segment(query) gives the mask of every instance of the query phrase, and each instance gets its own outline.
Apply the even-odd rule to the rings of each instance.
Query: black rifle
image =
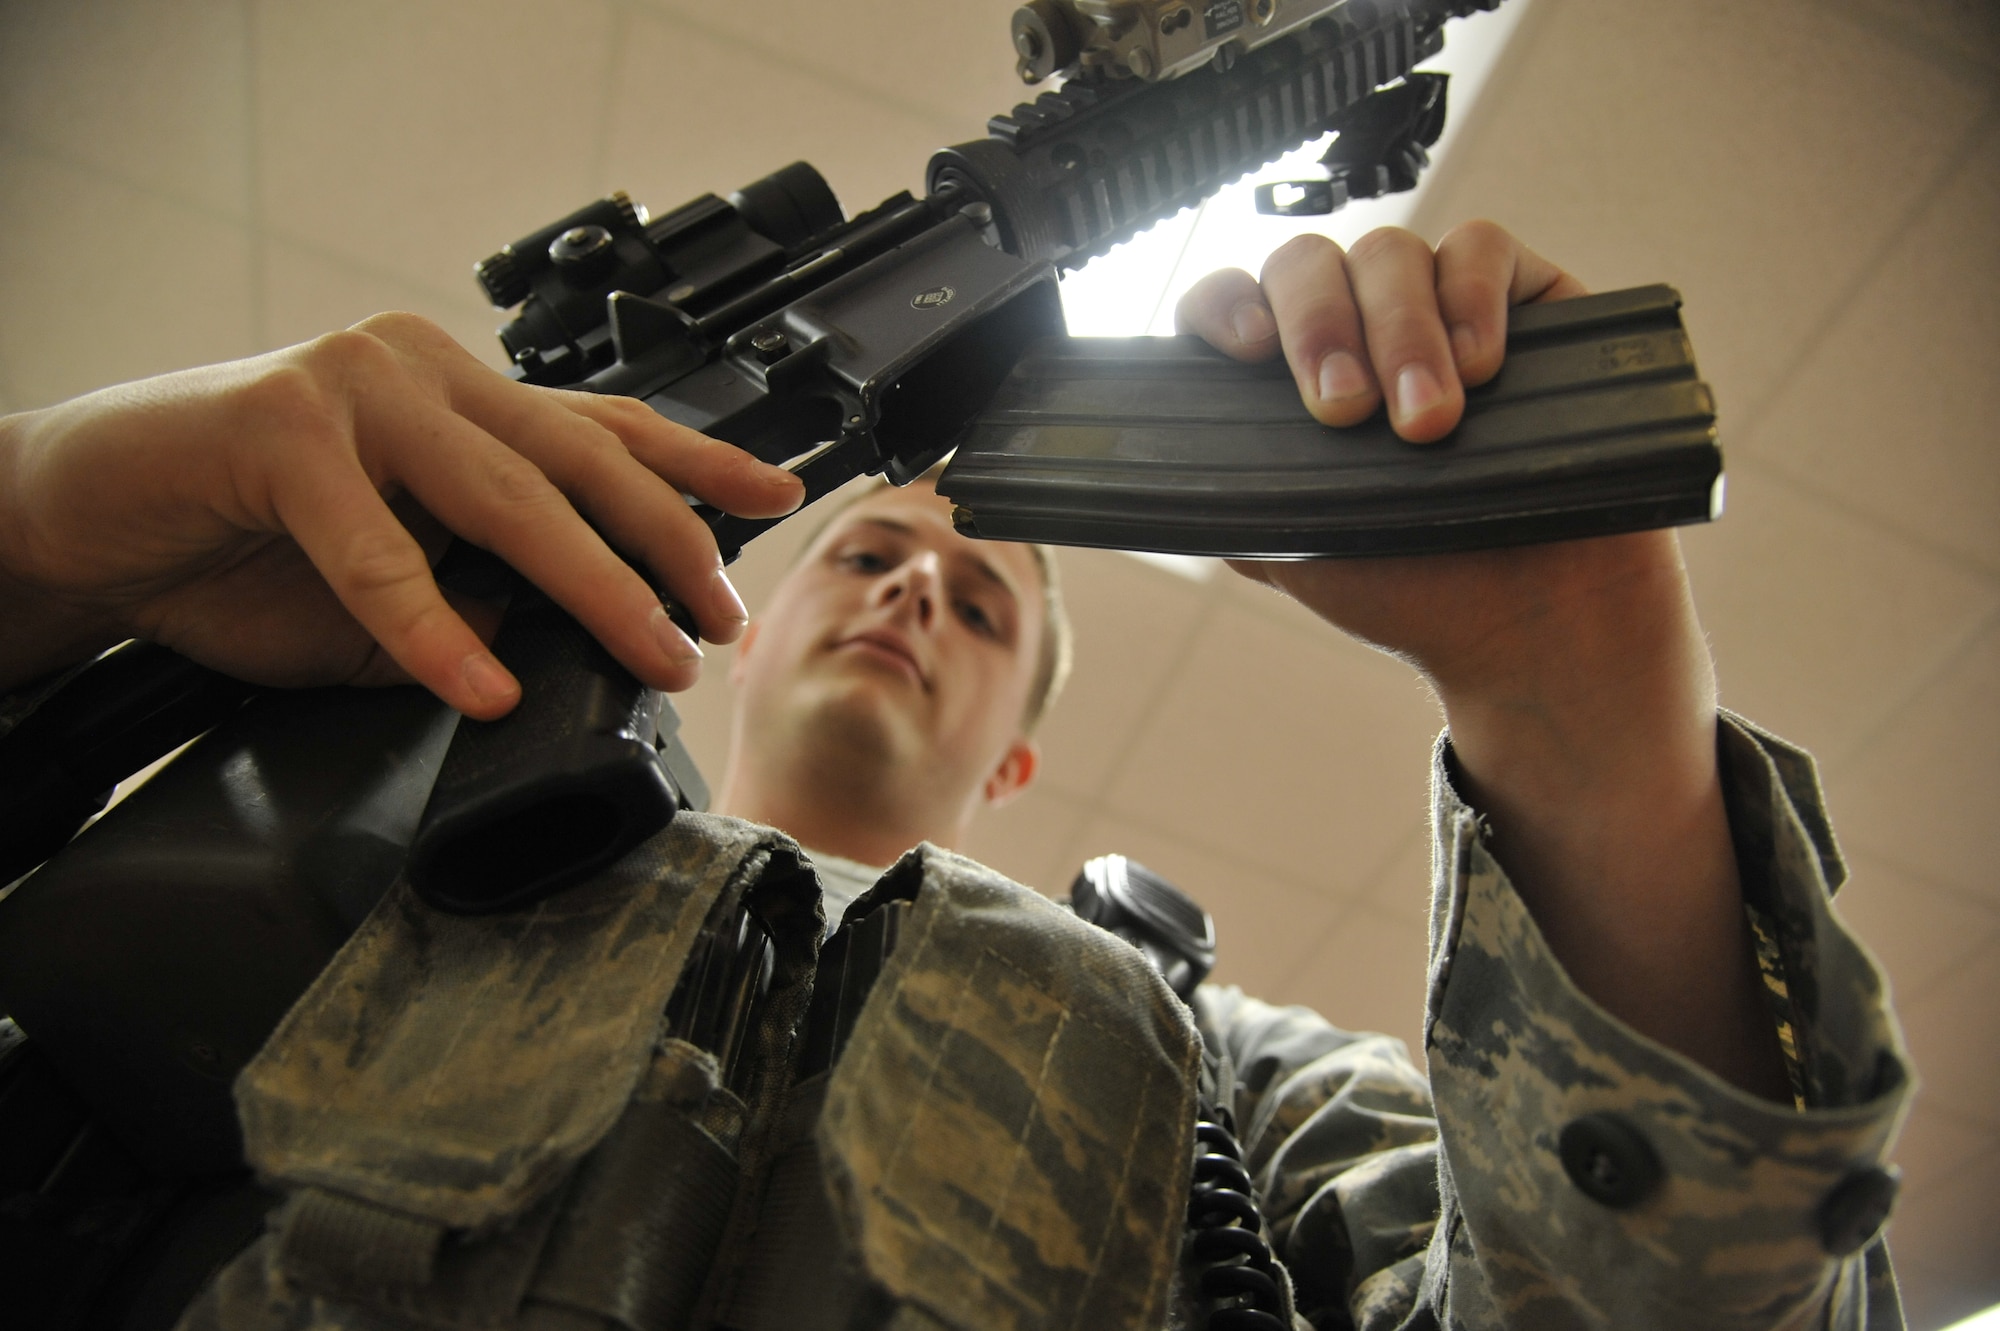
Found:
[[[1056,278],[1300,144],[1335,131],[1329,180],[1287,211],[1328,210],[1351,197],[1410,187],[1442,125],[1443,78],[1411,71],[1441,47],[1444,24],[1499,0],[1344,0],[1307,25],[1168,81],[1082,77],[990,121],[987,137],[938,152],[922,199],[903,193],[849,220],[815,170],[796,163],[724,199],[708,195],[654,219],[620,195],[584,207],[480,263],[478,279],[496,305],[521,307],[500,334],[521,380],[638,397],[664,416],[796,470],[811,501],[864,473],[906,484],[958,447],[939,484],[968,534],[1227,555],[1388,553],[1546,540],[1705,519],[1720,471],[1711,403],[1695,375],[1672,292],[1658,288],[1517,314],[1510,348],[1535,351],[1477,396],[1454,439],[1406,450],[1380,424],[1342,433],[1312,423],[1283,372],[1235,365],[1179,339],[1065,339]],[[522,679],[523,701],[501,721],[460,723],[410,853],[411,880],[432,903],[461,912],[512,909],[598,869],[664,825],[698,780],[670,744],[674,714],[556,607],[519,582],[494,651]],[[705,511],[726,561],[771,524]],[[1162,384],[1181,386],[1171,419],[1160,416]]]

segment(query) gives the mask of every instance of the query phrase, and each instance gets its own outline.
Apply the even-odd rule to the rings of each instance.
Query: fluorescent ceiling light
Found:
[[[1220,268],[1239,267],[1255,274],[1272,251],[1295,235],[1319,231],[1345,247],[1377,227],[1403,225],[1413,213],[1420,194],[1475,111],[1477,99],[1531,0],[1509,0],[1497,10],[1447,24],[1445,50],[1422,68],[1452,74],[1447,125],[1417,190],[1380,199],[1359,201],[1330,216],[1315,218],[1268,217],[1255,212],[1255,189],[1260,182],[1319,178],[1318,160],[1332,137],[1308,145],[1222,190],[1198,208],[1186,210],[1062,278],[1061,289],[1068,329],[1075,336],[1172,335],[1175,303],[1200,277]],[[1145,562],[1201,583],[1212,576],[1220,561],[1190,556],[1128,552]]]
[[[1951,1325],[1944,1331],[2000,1331],[2000,1304]]]
[[[1508,0],[1498,10],[1447,23],[1445,50],[1421,68],[1452,74],[1446,130],[1416,191],[1356,202],[1329,216],[1316,218],[1268,217],[1255,212],[1255,189],[1259,183],[1320,176],[1318,161],[1331,137],[1309,144],[1218,192],[1200,207],[1182,212],[1063,278],[1061,288],[1069,331],[1075,336],[1171,335],[1175,302],[1200,277],[1219,268],[1241,267],[1255,274],[1272,251],[1295,235],[1312,232],[1329,235],[1344,246],[1379,226],[1403,225],[1465,124],[1476,114],[1476,101],[1531,0]]]
[[[1123,551],[1129,556],[1142,562],[1197,583],[1207,582],[1221,565],[1221,560],[1202,556],[1144,551]]]

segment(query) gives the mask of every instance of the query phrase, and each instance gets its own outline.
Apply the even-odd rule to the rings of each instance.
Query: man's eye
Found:
[[[965,601],[960,603],[960,613],[965,622],[976,632],[988,637],[997,635],[997,626],[985,609],[976,602]]]
[[[884,556],[864,549],[847,552],[842,558],[842,564],[852,571],[864,574],[873,574],[889,571],[891,564]]]

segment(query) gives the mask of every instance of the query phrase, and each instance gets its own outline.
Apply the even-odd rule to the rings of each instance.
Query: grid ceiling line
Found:
[[[1859,299],[1872,287],[1907,235],[1939,206],[1946,192],[1962,172],[1970,169],[1980,149],[2000,131],[2000,93],[1990,97],[1923,184],[1912,192],[1908,203],[1885,228],[1884,233],[1822,307],[1789,358],[1770,375],[1759,401],[1744,412],[1744,423],[1736,433],[1743,448],[1756,452],[1758,435],[1792,385],[1814,361],[1836,331],[1844,327]]]
[[[607,181],[611,137],[615,121],[619,80],[623,72],[622,58],[630,45],[628,38],[632,17],[630,9],[626,4],[613,3],[609,6],[603,64],[597,86],[600,98],[596,118],[596,130],[589,145],[590,159],[584,176],[594,190],[607,196],[615,187]]]
[[[256,10],[257,0],[239,0],[242,28],[242,97],[245,209],[247,222],[246,251],[247,276],[246,289],[250,305],[249,320],[252,345],[260,351],[271,348],[267,284],[268,252],[261,173],[262,137],[261,99],[259,94],[260,32]]]
[[[1808,468],[1797,467],[1780,457],[1756,454],[1728,459],[1728,472],[1756,476],[1763,482],[1791,491],[1794,496],[1830,511],[1875,534],[1932,557],[1959,572],[2000,592],[2000,568],[1943,541],[1922,529],[1908,527],[1891,518],[1859,506],[1854,500],[1818,482]]]
[[[1983,640],[2000,629],[2000,607],[1995,607],[1972,622],[1925,668],[1917,672],[1891,702],[1886,704],[1879,715],[1860,730],[1855,738],[1840,755],[1824,761],[1822,765],[1831,771],[1843,771],[1850,765],[1865,766],[1862,760],[1871,748],[1892,731],[1903,714],[1921,702],[1927,694],[1979,648]],[[1924,881],[1936,883],[1934,874],[1918,874]],[[1900,871],[1906,866],[1894,864]],[[1876,855],[1887,862],[1889,857]]]
[[[104,182],[156,204],[164,204],[218,225],[250,231],[254,225],[248,218],[214,206],[190,195],[152,186],[121,171],[78,160],[48,146],[0,130],[0,151],[13,151],[81,177]],[[254,226],[265,242],[278,242],[359,277],[397,287],[412,295],[467,311],[486,308],[471,293],[454,293],[395,270],[380,267],[260,218]],[[473,261],[467,260],[468,274]]]
[[[950,142],[957,136],[970,138],[984,132],[984,125],[966,126],[959,114],[918,100],[887,94],[881,85],[850,77],[803,60],[777,46],[746,40],[739,34],[710,23],[664,0],[612,0],[614,7],[631,11],[634,16],[670,27],[678,26],[706,39],[750,55],[795,76],[833,87],[891,112],[930,124]]]

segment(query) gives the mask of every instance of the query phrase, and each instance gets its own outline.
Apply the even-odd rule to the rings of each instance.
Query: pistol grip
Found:
[[[513,711],[495,721],[460,720],[412,846],[408,873],[418,895],[437,908],[461,914],[495,913],[526,906],[604,867],[666,826],[679,806],[702,801],[703,792],[682,789],[657,746],[663,730],[670,738],[677,722],[666,698],[639,682],[562,609],[525,583],[516,594],[493,646],[495,653],[522,683],[522,698]]]

